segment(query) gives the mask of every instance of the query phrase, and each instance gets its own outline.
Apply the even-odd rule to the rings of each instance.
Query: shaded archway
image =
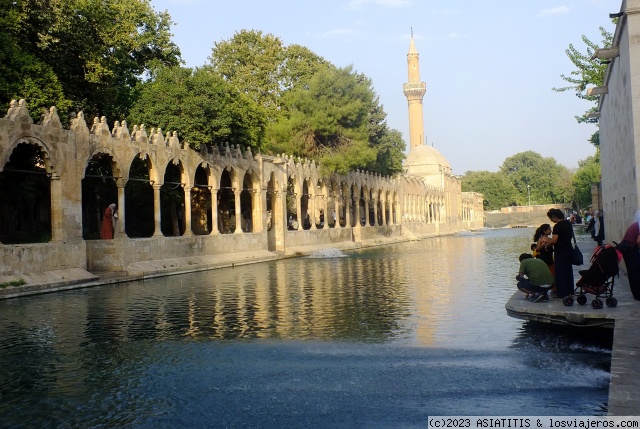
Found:
[[[286,205],[287,213],[287,224],[289,230],[297,230],[299,226],[297,217],[297,211],[298,205],[296,188],[295,181],[295,177],[289,177],[287,183]]]
[[[218,191],[217,199],[218,211],[218,229],[221,234],[231,234],[235,232],[236,227],[235,204],[235,196],[232,184],[232,178],[230,172],[225,168],[222,173],[220,179],[220,188]]]
[[[185,230],[185,197],[184,188],[185,184],[182,180],[182,168],[181,163],[174,164],[172,161],[168,165],[165,171],[163,184],[160,190],[161,206],[161,231],[164,236],[180,236],[184,234]]]
[[[0,242],[7,244],[50,242],[52,236],[51,221],[51,181],[46,166],[46,154],[39,145],[24,142],[17,145],[13,150],[9,159],[0,175]]]
[[[118,191],[114,176],[114,164],[112,156],[106,153],[97,153],[88,161],[82,181],[82,229],[83,239],[87,240],[100,238],[101,227],[105,210],[112,203],[118,204]]]
[[[303,180],[302,194],[300,197],[300,201],[302,224],[302,228],[305,230],[309,230],[311,227],[311,221],[309,211],[309,203],[310,199],[309,188],[309,184],[308,179]]]
[[[241,222],[241,228],[243,232],[253,232],[254,225],[253,218],[253,209],[254,205],[253,198],[254,195],[253,182],[250,172],[244,174],[243,183],[243,187],[240,196]]]
[[[154,233],[155,226],[154,222],[154,193],[152,185],[150,181],[150,171],[151,167],[150,160],[145,155],[139,155],[134,158],[130,166],[129,175],[125,188],[125,231],[128,237],[132,238],[151,237]]]
[[[211,188],[208,184],[208,179],[210,172],[209,167],[204,167],[201,165],[197,167],[194,178],[194,185],[191,191],[191,207],[192,229],[194,234],[199,235],[207,235],[211,233],[212,229],[212,199]]]

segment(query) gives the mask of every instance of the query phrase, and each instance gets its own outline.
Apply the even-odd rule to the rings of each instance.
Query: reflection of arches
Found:
[[[118,204],[118,192],[114,176],[118,176],[118,169],[111,154],[103,152],[96,153],[88,160],[84,176],[81,183],[82,193],[82,231],[84,240],[100,238],[101,225],[103,221],[103,216],[106,208],[113,203]]]
[[[51,184],[47,154],[39,144],[23,141],[14,146],[0,176],[0,238],[0,242],[7,244],[48,242],[52,239],[51,202]]]
[[[194,185],[191,191],[191,207],[192,229],[194,234],[199,235],[208,235],[212,230],[212,199],[211,188],[208,183],[208,179],[211,173],[209,166],[199,165],[195,171],[194,180]]]
[[[226,168],[221,172],[220,183],[220,188],[218,191],[217,199],[218,213],[218,229],[221,234],[230,234],[235,232],[236,228],[235,196],[232,179],[232,173]]]
[[[160,188],[161,208],[161,231],[164,236],[180,236],[184,234],[186,225],[185,220],[185,195],[184,188],[185,184],[182,180],[183,172],[183,167],[181,161],[176,164],[170,162],[166,168],[162,187]]]
[[[155,229],[154,212],[154,191],[150,181],[150,174],[152,167],[150,159],[145,155],[139,154],[132,161],[129,171],[129,176],[125,188],[125,229],[127,236],[132,238],[149,237],[153,235]]]

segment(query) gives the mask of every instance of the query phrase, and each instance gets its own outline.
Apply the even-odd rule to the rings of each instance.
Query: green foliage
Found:
[[[500,168],[500,172],[506,175],[517,190],[519,194],[517,201],[519,205],[527,205],[530,192],[531,204],[544,204],[564,202],[565,193],[558,189],[558,185],[562,183],[562,178],[565,177],[566,167],[558,164],[554,158],[550,157],[544,158],[539,154],[533,151],[527,151],[516,154],[510,157],[505,160]]]
[[[7,103],[10,98],[26,98],[35,116],[55,103],[64,119],[69,107],[85,111],[85,116],[102,115],[113,118],[126,116],[135,96],[135,89],[142,76],[160,65],[178,65],[180,57],[179,49],[171,40],[169,14],[155,12],[148,0],[0,0],[0,25],[4,29],[0,39],[0,86],[0,103]],[[11,91],[5,92],[4,86]]]
[[[20,286],[26,284],[26,281],[23,279],[19,279],[17,280],[9,281],[0,283],[0,288],[4,288],[10,286]]]
[[[461,185],[463,192],[478,192],[484,194],[484,210],[497,210],[504,207],[515,205],[519,195],[518,191],[505,174],[499,172],[479,171],[468,171],[462,176]]]
[[[205,144],[220,143],[226,142],[259,148],[264,134],[265,121],[262,109],[245,95],[238,92],[227,82],[210,68],[191,69],[178,67],[157,69],[154,79],[141,86],[138,101],[131,112],[130,118],[133,123],[143,123],[156,127],[161,127],[163,131],[177,131],[180,139],[185,141],[193,147],[198,148]]]
[[[282,96],[288,91],[308,81],[317,70],[327,63],[324,59],[306,48],[299,45],[292,45],[286,48],[279,38],[271,34],[263,35],[262,31],[248,30],[242,30],[234,35],[231,39],[215,43],[210,58],[211,66],[240,92],[245,93],[264,108],[269,121],[275,121],[286,108],[282,103]]]
[[[591,102],[591,107],[580,116],[576,116],[576,120],[580,123],[592,123],[598,120],[588,117],[589,114],[597,111],[598,96],[587,96],[587,87],[598,87],[603,86],[607,65],[598,59],[593,59],[592,56],[597,49],[612,46],[613,34],[601,27],[599,29],[603,39],[600,45],[596,44],[583,35],[582,39],[586,46],[586,52],[582,53],[571,44],[566,51],[567,55],[576,68],[571,72],[569,76],[562,74],[561,78],[569,84],[568,86],[551,89],[558,92],[574,91],[577,97]],[[599,137],[596,132],[589,140],[595,147],[599,147]]]
[[[267,128],[266,149],[273,153],[288,153],[298,156],[316,160],[327,172],[339,172],[343,173],[360,168],[387,174],[392,174],[401,170],[401,161],[403,157],[404,145],[399,132],[387,129],[386,116],[372,88],[370,79],[353,71],[352,67],[340,68],[326,66],[321,69],[303,86],[296,87],[286,95],[284,103],[288,106],[288,114],[280,116],[277,122]]]
[[[578,207],[584,208],[590,205],[592,201],[591,194],[591,185],[599,182],[601,177],[601,169],[599,159],[599,152],[596,156],[590,157],[580,162],[579,163],[579,167],[573,176],[572,180],[572,184],[575,190],[575,200]]]

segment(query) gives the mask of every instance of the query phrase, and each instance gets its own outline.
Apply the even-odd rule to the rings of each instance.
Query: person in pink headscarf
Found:
[[[102,225],[101,230],[101,239],[113,239],[114,235],[114,229],[115,219],[117,219],[116,204],[112,203],[105,210],[103,217]]]
[[[640,209],[635,214],[634,219],[634,223],[630,225],[625,234],[622,241],[619,246],[622,250],[623,256],[627,270],[629,283],[634,299],[640,300]]]

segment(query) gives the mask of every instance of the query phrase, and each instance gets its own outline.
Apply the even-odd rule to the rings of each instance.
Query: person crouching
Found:
[[[548,266],[543,260],[534,258],[531,254],[524,253],[519,256],[520,266],[519,271],[516,277],[518,289],[526,294],[527,299],[531,294],[533,302],[542,302],[549,301],[548,292],[554,282],[554,278]]]

